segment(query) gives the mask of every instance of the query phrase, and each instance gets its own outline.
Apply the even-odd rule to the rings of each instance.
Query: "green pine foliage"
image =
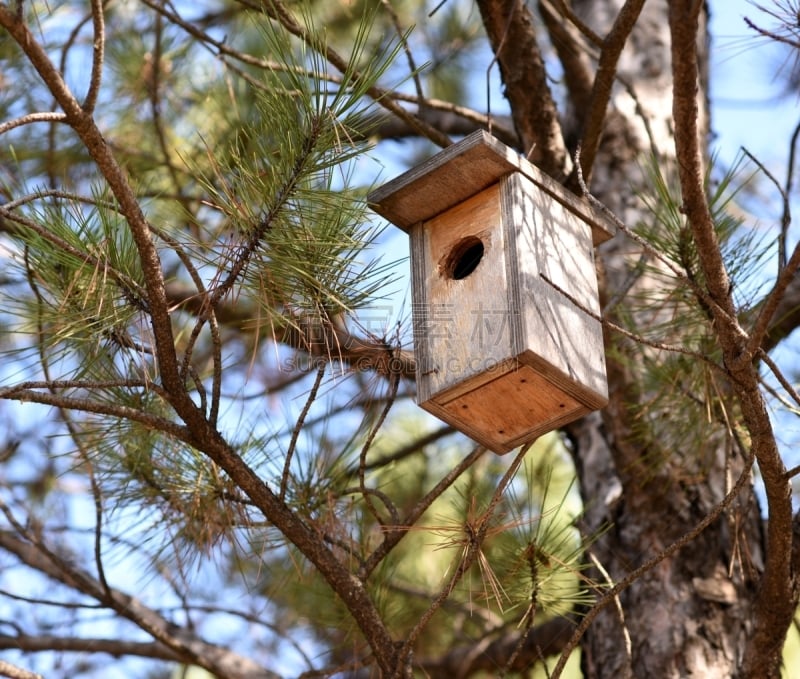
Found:
[[[677,179],[671,168],[652,158],[646,167],[653,193],[639,195],[651,216],[651,220],[639,224],[636,232],[648,246],[648,251],[638,263],[631,277],[644,276],[648,283],[644,286],[632,285],[622,317],[628,330],[645,339],[645,343],[624,343],[625,351],[611,351],[614,358],[638,374],[641,394],[638,404],[631,405],[631,428],[641,440],[648,443],[648,456],[642,461],[644,476],[657,475],[661,462],[680,451],[686,461],[686,481],[702,475],[721,439],[733,440],[741,435],[735,424],[739,418],[730,398],[724,377],[716,367],[721,362],[721,354],[712,325],[709,301],[701,292],[705,287],[690,225],[682,211]],[[746,172],[741,158],[718,179],[711,180],[720,171],[713,162],[709,168],[707,180],[710,207],[722,253],[742,318],[746,317],[753,299],[762,291],[763,265],[771,251],[771,244],[762,242],[758,231],[745,223],[736,210],[736,197],[754,180],[754,172]],[[681,412],[682,426],[675,427],[673,412]]]

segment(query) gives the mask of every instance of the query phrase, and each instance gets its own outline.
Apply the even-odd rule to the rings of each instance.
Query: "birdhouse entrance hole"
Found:
[[[474,236],[469,236],[458,242],[452,249],[446,261],[444,269],[445,273],[450,279],[457,280],[461,280],[469,276],[476,269],[482,258],[484,253],[484,244],[480,239]]]

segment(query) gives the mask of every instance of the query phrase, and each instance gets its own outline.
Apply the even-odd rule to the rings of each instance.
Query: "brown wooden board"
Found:
[[[420,403],[421,407],[447,422],[496,453],[505,453],[518,446],[531,441],[592,411],[528,365],[520,365],[516,369],[447,401],[447,396],[441,396],[427,402]]]
[[[417,223],[431,218],[483,190],[512,172],[520,172],[546,193],[591,225],[594,246],[612,238],[617,229],[610,220],[595,210],[584,200],[569,192],[521,156],[483,130],[479,130],[370,193],[368,199],[374,211],[407,232]]]

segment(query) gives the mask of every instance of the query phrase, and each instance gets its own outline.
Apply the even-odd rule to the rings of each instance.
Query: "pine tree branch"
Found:
[[[745,363],[738,361],[746,350],[747,337],[736,320],[729,278],[723,260],[706,196],[698,120],[698,69],[697,48],[698,14],[703,4],[694,0],[671,0],[669,8],[673,81],[673,117],[675,121],[675,142],[684,211],[688,219],[709,295],[723,313],[713,310],[714,326],[723,354],[723,359],[731,375],[731,386],[740,404],[743,421],[751,437],[751,450],[758,461],[766,492],[769,513],[766,561],[759,594],[754,603],[754,633],[748,638],[742,675],[748,677],[779,676],[784,638],[798,604],[800,593],[797,583],[798,574],[792,572],[792,493],[759,384],[757,369],[750,360]]]
[[[128,180],[92,117],[84,111],[43,49],[17,14],[0,4],[0,26],[4,27],[21,48],[65,113],[67,122],[78,135],[111,189],[129,226],[139,254],[145,282],[156,355],[163,385],[175,410],[187,425],[191,445],[206,454],[223,469],[264,514],[316,567],[347,607],[370,645],[380,667],[388,674],[396,668],[394,643],[365,588],[318,538],[316,533],[274,494],[207,420],[201,409],[196,406],[186,390],[178,363],[160,259],[151,237],[149,226]],[[25,394],[42,402],[44,394]],[[80,407],[77,402],[66,405],[63,398],[59,405]],[[94,405],[94,413],[107,411]]]
[[[567,173],[570,160],[562,134],[555,102],[549,87],[546,69],[537,41],[531,12],[526,3],[515,0],[478,0],[478,5],[493,51],[498,62],[511,108],[515,126],[523,151],[527,157],[547,174],[558,181],[563,180]]]
[[[616,69],[618,61],[638,18],[645,0],[627,0],[619,12],[610,31],[603,40],[597,69],[587,110],[583,116],[583,127],[581,145],[581,171],[584,181],[588,184],[596,155],[600,145],[601,136],[605,126],[606,114],[616,76]]]
[[[450,679],[454,677],[465,678],[480,672],[487,672],[493,677],[500,667],[512,672],[528,672],[538,663],[561,652],[574,630],[575,622],[567,617],[559,617],[535,626],[527,632],[521,646],[519,641],[524,633],[517,630],[507,632],[497,637],[489,636],[483,639],[453,647],[443,657],[433,658],[422,658],[417,661],[418,667],[424,671],[426,676],[432,679]],[[507,663],[517,651],[510,665]]]
[[[138,642],[126,640],[91,637],[76,637],[41,635],[29,635],[25,634],[11,635],[0,634],[0,649],[7,650],[16,650],[28,653],[37,652],[48,652],[105,653],[116,657],[133,656],[179,663],[185,663],[187,659],[167,646],[158,642]]]
[[[456,432],[454,428],[448,425],[441,427],[410,442],[391,453],[388,453],[375,460],[369,462],[364,465],[364,470],[375,470],[390,464],[401,460],[415,453],[423,451],[424,447]],[[358,467],[352,467],[347,471],[348,475],[353,475],[358,473]]]
[[[426,124],[444,136],[465,136],[479,129],[488,129],[490,122],[486,114],[451,102],[428,98],[423,101],[417,95],[386,90],[378,90],[382,97],[378,102],[387,110],[376,115],[377,119],[369,133],[372,138],[391,139],[430,137],[420,132],[419,125],[411,122],[415,120]],[[248,66],[275,72],[287,71],[285,64],[267,59],[258,58],[234,48],[226,41],[217,39],[194,24],[185,20],[158,0],[141,0],[144,4],[160,14],[172,24],[178,26],[222,58],[228,67],[233,68],[231,61],[235,60]],[[491,119],[492,133],[509,146],[517,146],[519,142],[513,128],[513,122],[508,115],[493,115]],[[297,67],[293,71],[314,80],[330,82],[335,85],[342,85],[342,77],[327,73],[319,73]],[[414,114],[398,108],[391,109],[383,102],[387,99],[415,104],[419,108]],[[242,77],[248,77],[242,70],[234,69]]]
[[[710,297],[724,313],[714,315],[731,330],[720,339],[728,342],[729,353],[734,354],[737,350],[736,344],[745,334],[736,324],[736,315],[731,293],[731,283],[721,254],[721,250],[705,191],[705,171],[700,143],[698,91],[698,65],[696,43],[698,24],[697,13],[702,4],[692,0],[678,0],[670,3],[670,16],[672,36],[673,80],[673,116],[676,127],[675,144],[682,199],[681,211],[685,214],[689,223]],[[731,344],[729,338],[739,338]]]
[[[800,326],[800,278],[794,277],[786,287],[772,315],[772,319],[762,341],[762,348],[768,352],[772,350]]]
[[[364,634],[382,668],[387,672],[394,667],[394,645],[363,583],[349,571],[318,538],[317,532],[303,523],[298,516],[271,491],[233,449],[222,439],[221,435],[209,426],[199,432],[197,427],[184,427],[121,405],[92,402],[87,399],[76,399],[35,391],[8,388],[0,392],[0,397],[47,404],[59,407],[109,415],[143,422],[155,430],[166,432],[204,452],[219,465],[276,527],[312,562],[348,608]],[[126,610],[119,610],[121,614],[126,615]],[[200,659],[194,660],[201,665]]]
[[[800,285],[796,275],[800,265],[800,244],[793,251],[787,263],[781,270],[772,288],[765,299],[758,305],[756,319],[750,331],[748,339],[732,368],[752,361],[760,349],[768,345],[779,336],[779,327],[785,331],[787,319],[794,319],[794,307],[790,306],[797,301],[798,289]],[[788,306],[788,316],[783,316],[781,311]],[[777,322],[772,321],[777,318]]]
[[[241,4],[255,11],[261,12],[280,23],[288,32],[304,41],[307,45],[321,54],[331,64],[342,73],[346,73],[349,69],[348,62],[332,48],[322,43],[318,37],[310,32],[296,20],[288,8],[279,0],[266,0],[261,4],[255,3],[250,0],[236,0]],[[390,92],[374,85],[367,89],[367,93],[376,102],[401,119],[423,136],[429,139],[441,147],[449,146],[452,142],[449,138],[417,116],[410,113],[397,104]],[[355,82],[361,79],[361,74],[353,73],[352,77]]]
[[[773,321],[786,296],[788,290],[796,281],[796,274],[800,266],[800,246],[796,246],[788,261],[786,255],[786,234],[791,221],[791,212],[788,194],[791,188],[791,176],[794,159],[796,138],[800,130],[800,124],[792,135],[789,167],[787,174],[786,191],[782,188],[775,178],[761,162],[746,150],[744,152],[775,185],[781,196],[783,206],[780,233],[778,240],[778,276],[769,293],[754,309],[756,317],[749,334],[746,346],[741,355],[737,360],[737,364],[752,361],[758,352],[765,349],[765,339],[771,334],[774,326]]]
[[[161,417],[127,406],[115,403],[96,401],[89,398],[77,398],[48,392],[38,391],[39,388],[60,388],[57,382],[43,382],[41,383],[32,383],[30,388],[24,383],[7,387],[0,388],[0,399],[13,400],[29,403],[38,403],[71,410],[79,411],[139,422],[153,430],[162,432],[184,442],[191,444],[192,438],[190,432],[187,428]],[[85,383],[87,388],[91,388],[92,383]]]
[[[284,325],[276,323],[265,324],[264,329],[268,328],[274,341],[305,352],[317,359],[340,361],[356,370],[373,370],[382,375],[398,374],[405,378],[413,378],[415,374],[415,360],[412,352],[392,347],[386,341],[356,336],[341,324],[316,325],[309,327],[287,321]],[[223,301],[215,305],[215,314],[219,323],[243,329],[254,326],[253,319],[257,317],[257,311],[250,308],[240,300],[227,303]],[[166,290],[171,306],[196,314],[201,314],[206,307],[204,294],[182,283],[168,283]],[[325,336],[320,336],[321,330]]]
[[[502,497],[515,475],[532,444],[530,443],[521,447],[500,480],[486,507],[473,519],[467,516],[463,528],[463,551],[453,572],[427,609],[408,633],[402,647],[398,653],[399,662],[389,679],[399,679],[402,675],[402,664],[410,660],[412,650],[419,636],[429,623],[434,614],[443,606],[457,585],[479,557],[496,509]]]
[[[487,449],[481,446],[476,446],[459,464],[454,467],[443,477],[437,483],[401,520],[397,526],[386,526],[384,530],[384,539],[365,560],[364,565],[359,573],[359,577],[365,580],[384,559],[389,552],[408,534],[409,527],[414,526],[424,513],[454,482],[486,453]]]
[[[0,230],[13,235],[21,235],[24,229],[32,231],[62,252],[67,253],[82,263],[87,265],[93,269],[102,271],[117,284],[127,300],[138,309],[145,312],[149,311],[146,293],[138,283],[112,266],[107,260],[82,251],[71,244],[60,238],[35,221],[17,214],[10,209],[7,205],[0,206]],[[73,199],[73,195],[63,192],[45,192],[52,196]],[[23,203],[23,198],[9,203],[13,208]],[[24,199],[31,199],[29,195]]]
[[[4,5],[0,5],[0,24],[20,47],[66,115],[65,121],[78,135],[111,189],[129,226],[139,254],[144,277],[152,329],[155,339],[155,351],[163,384],[184,415],[191,416],[194,405],[186,393],[179,373],[171,322],[164,292],[164,283],[160,260],[150,234],[146,219],[125,173],[118,163],[92,116],[83,109],[42,47],[19,16]]]
[[[34,538],[30,541],[22,539],[10,531],[0,531],[0,547],[12,554],[29,567],[42,573],[50,578],[82,593],[109,607],[153,636],[163,649],[169,649],[186,663],[199,665],[222,676],[238,679],[254,679],[271,675],[266,670],[249,659],[198,638],[188,630],[177,627],[157,612],[131,596],[115,588],[106,589],[91,575],[72,563],[69,558],[64,558],[44,546]]]

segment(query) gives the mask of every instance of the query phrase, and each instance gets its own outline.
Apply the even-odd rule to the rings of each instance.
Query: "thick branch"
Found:
[[[772,333],[775,326],[773,320],[789,295],[790,290],[798,285],[796,274],[800,265],[800,244],[794,250],[786,265],[782,268],[774,285],[768,296],[759,306],[757,318],[751,330],[747,346],[739,359],[740,362],[750,362]]]
[[[513,672],[525,672],[539,662],[558,653],[564,648],[574,629],[574,624],[569,618],[559,617],[536,626],[527,633],[517,630],[505,634],[489,642],[479,642],[453,648],[443,657],[435,659],[420,659],[419,665],[431,679],[449,679],[453,677],[467,677],[480,672],[487,672],[493,675],[501,668]],[[509,665],[511,657],[514,661]]]
[[[419,109],[417,116],[441,132],[449,136],[466,136],[479,129],[489,129],[489,117],[485,114],[441,101],[426,99],[425,106]],[[419,138],[419,132],[405,121],[393,114],[384,113],[379,116],[374,128],[370,130],[370,135],[382,139],[392,139]],[[493,136],[509,146],[514,147],[520,142],[513,130],[513,121],[508,115],[491,115],[491,129]]]
[[[498,62],[522,148],[529,158],[547,174],[560,181],[566,176],[570,162],[563,137],[555,103],[548,85],[545,65],[536,38],[532,15],[526,4],[517,0],[477,0],[486,31]]]
[[[682,197],[682,210],[687,216],[696,245],[709,293],[714,303],[725,313],[725,317],[718,319],[726,325],[731,325],[736,317],[731,292],[731,286],[721,253],[720,247],[705,191],[705,171],[698,124],[700,114],[698,98],[698,64],[696,42],[698,27],[697,11],[702,5],[694,0],[676,0],[670,4],[670,25],[672,33],[671,53],[673,66],[673,116],[676,128],[675,143]]]
[[[539,10],[550,37],[550,41],[558,55],[559,61],[564,71],[564,80],[573,112],[579,113],[588,109],[592,91],[593,69],[587,54],[587,47],[581,37],[579,31],[570,24],[567,17],[568,9],[559,0],[539,0]]]
[[[772,316],[772,320],[762,343],[762,348],[766,351],[770,351],[800,326],[800,278],[794,277],[784,292]]]
[[[413,378],[415,374],[415,360],[412,352],[395,348],[383,341],[358,336],[350,332],[346,327],[329,324],[325,327],[302,328],[288,323],[281,325],[274,322],[265,324],[263,329],[271,331],[273,340],[299,350],[304,351],[313,357],[328,360],[336,360],[357,370],[374,370],[382,375],[397,374],[406,378]],[[242,328],[252,327],[258,313],[240,300],[231,303],[219,302],[215,307],[216,316],[219,323]],[[206,306],[203,295],[192,288],[180,283],[169,283],[166,288],[170,305],[198,315],[205,312]],[[320,337],[320,330],[324,331],[324,337]]]
[[[606,113],[616,75],[617,63],[629,36],[635,25],[644,4],[644,0],[628,0],[621,9],[611,29],[603,42],[588,109],[584,115],[581,145],[581,170],[584,182],[588,185],[592,167],[599,147],[606,117]]]
[[[168,647],[157,642],[138,642],[125,640],[81,637],[65,637],[45,635],[0,635],[0,649],[9,650],[17,650],[27,652],[52,652],[106,653],[115,657],[128,656],[134,656],[173,662],[186,662],[185,658]]]
[[[744,420],[765,486],[769,512],[766,563],[754,609],[754,634],[748,638],[742,677],[780,677],[781,655],[786,632],[798,602],[797,574],[791,568],[792,528],[791,486],[778,450],[767,409],[759,388],[757,369],[750,361],[744,362],[738,360],[746,348],[747,339],[737,322],[728,275],[724,265],[704,189],[704,172],[698,126],[698,68],[696,40],[699,10],[703,4],[695,0],[674,0],[670,3],[669,20],[672,39],[671,52],[673,68],[673,112],[676,148],[684,209],[689,221],[709,295],[714,303],[712,310],[716,333],[732,378],[731,385],[738,398]]]

